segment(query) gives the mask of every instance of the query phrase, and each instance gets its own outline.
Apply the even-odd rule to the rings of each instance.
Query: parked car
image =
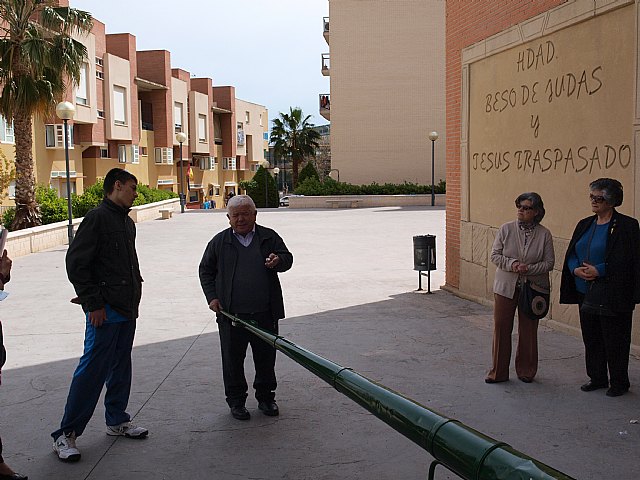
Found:
[[[289,199],[293,197],[299,197],[304,195],[286,195],[282,197],[281,197],[279,202],[280,206],[289,206]]]

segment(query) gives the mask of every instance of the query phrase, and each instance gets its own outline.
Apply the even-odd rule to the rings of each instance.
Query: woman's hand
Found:
[[[574,275],[586,281],[590,281],[594,280],[599,276],[599,272],[593,265],[583,262],[583,265],[574,269]]]
[[[529,268],[529,266],[525,264],[520,263],[518,266],[517,273],[524,274],[525,274],[528,272]]]

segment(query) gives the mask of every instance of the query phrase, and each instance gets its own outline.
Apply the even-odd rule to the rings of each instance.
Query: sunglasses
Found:
[[[527,211],[534,210],[534,207],[532,206],[520,205],[516,205],[516,208],[519,210]]]
[[[605,201],[605,197],[603,196],[598,196],[590,194],[589,197],[591,202],[600,203],[606,202]]]

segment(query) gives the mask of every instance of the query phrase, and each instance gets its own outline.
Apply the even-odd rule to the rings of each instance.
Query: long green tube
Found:
[[[457,421],[443,416],[406,397],[351,370],[324,358],[293,343],[281,336],[275,335],[248,321],[240,319],[226,312],[221,312],[237,326],[242,326],[322,379],[431,454],[440,463],[464,479],[473,480],[574,480],[573,478],[522,453]]]

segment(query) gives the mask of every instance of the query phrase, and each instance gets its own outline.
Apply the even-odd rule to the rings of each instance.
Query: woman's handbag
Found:
[[[519,308],[524,312],[526,316],[533,320],[539,320],[545,317],[549,311],[550,291],[543,288],[527,280],[520,286],[519,304]]]
[[[592,281],[587,282],[588,287],[582,303],[580,307],[580,312],[592,315],[596,315],[608,317],[616,316],[616,313],[612,311],[609,305],[609,301],[606,290],[606,281],[603,279],[597,279]]]

